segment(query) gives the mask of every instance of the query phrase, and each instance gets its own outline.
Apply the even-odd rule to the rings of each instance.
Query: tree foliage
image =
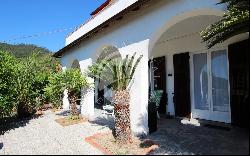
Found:
[[[46,94],[50,94],[54,91],[63,93],[62,92],[66,89],[70,91],[76,91],[76,92],[84,88],[90,87],[90,85],[87,81],[87,78],[81,73],[80,69],[74,68],[70,69],[67,69],[65,70],[49,76],[49,82],[46,88],[44,90],[48,93]]]
[[[49,102],[54,106],[52,107],[57,108],[61,107],[62,103],[62,99],[63,87],[64,89],[63,85],[62,80],[63,82],[63,76],[62,72],[59,72],[49,76],[48,80],[48,84],[47,85],[44,89],[45,95],[45,97],[47,97],[48,102]]]
[[[28,56],[31,56],[34,52],[39,53],[39,55],[43,56],[44,55],[48,55],[52,54],[48,49],[41,47],[35,46],[37,45],[27,44],[19,44],[15,45],[4,43],[0,43],[0,51],[4,51],[8,52],[12,54],[17,58],[24,58]]]
[[[71,68],[73,69],[68,69],[64,71],[59,72],[50,76],[49,78],[49,82],[46,88],[44,89],[45,93],[49,97],[50,102],[51,102],[56,106],[58,106],[58,104],[61,100],[61,98],[63,91],[67,89],[68,91],[68,96],[71,106],[71,114],[73,118],[78,115],[77,106],[76,108],[77,93],[81,91],[81,89],[85,89],[90,87],[90,85],[87,81],[87,78],[81,73],[80,69],[76,68]]]
[[[69,69],[65,70],[62,74],[63,74],[62,78],[63,76],[62,84],[63,88],[62,88],[63,90],[66,89],[70,91],[74,91],[76,92],[82,89],[82,88],[86,88],[90,86],[89,85],[87,81],[87,78],[82,74],[80,69],[75,68],[73,69]]]
[[[50,75],[58,72],[59,68],[58,69],[59,62],[54,58],[50,55],[42,55],[39,53],[34,53],[27,57],[21,58],[16,58],[8,52],[0,52],[0,82],[1,80],[0,87],[0,105],[1,113],[0,117],[4,117],[9,116],[16,112],[19,117],[26,117],[31,115],[44,104],[48,97],[46,97],[43,90],[49,82],[49,77]]]
[[[10,115],[13,113],[13,109],[16,103],[17,91],[15,87],[16,83],[16,78],[18,74],[17,66],[16,65],[17,61],[14,56],[8,53],[0,51],[0,118],[3,117],[5,117]]]
[[[49,82],[48,79],[50,75],[56,73],[58,69],[57,70],[57,66],[56,62],[53,57],[48,55],[40,56],[39,53],[35,53],[30,56],[27,57],[20,60],[19,61],[18,70],[19,72],[17,78],[17,83],[16,87],[18,94],[17,98],[18,103],[17,106],[20,116],[20,113],[25,113],[24,116],[26,116],[31,113],[32,114],[35,110],[39,109],[46,99],[45,98],[44,93],[44,89]]]
[[[221,0],[221,2],[217,4],[226,4],[228,5],[227,10],[222,19],[216,23],[211,25],[206,28],[206,30],[202,31],[201,34],[203,41],[208,43],[207,44],[208,48],[212,48],[215,44],[220,43],[234,36],[242,33],[249,32],[249,0]]]

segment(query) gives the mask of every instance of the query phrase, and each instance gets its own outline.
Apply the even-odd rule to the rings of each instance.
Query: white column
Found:
[[[90,117],[94,116],[94,100],[95,96],[94,91],[94,79],[87,77],[87,82],[91,84],[91,87],[87,89],[82,89],[81,94],[82,94],[81,99],[81,113],[83,116]],[[88,59],[81,61],[80,64],[81,71],[83,72],[87,69],[89,65],[92,65],[92,61],[91,59]]]
[[[136,52],[136,57],[139,57],[142,53],[143,57],[141,61],[136,70],[130,89],[130,110],[131,128],[134,135],[138,136],[147,135],[149,130],[148,127],[148,92],[149,88],[148,75],[148,59],[149,61],[148,54],[148,40],[146,40],[141,42],[129,45],[118,50],[120,51],[123,58],[128,54],[129,56],[133,55],[133,52]]]

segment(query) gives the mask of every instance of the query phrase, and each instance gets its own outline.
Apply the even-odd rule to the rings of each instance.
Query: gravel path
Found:
[[[46,111],[43,117],[37,119],[33,119],[28,122],[26,126],[21,126],[21,127],[10,130],[3,135],[0,135],[0,155],[21,155],[19,154],[28,155],[36,154],[42,155],[46,154],[57,155],[99,155],[103,153],[94,148],[84,141],[84,138],[92,135],[98,132],[105,132],[109,131],[110,124],[97,124],[88,122],[70,126],[63,127],[55,122],[55,119],[63,117],[50,111]]]

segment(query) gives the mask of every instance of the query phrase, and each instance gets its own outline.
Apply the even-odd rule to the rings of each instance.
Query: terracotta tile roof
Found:
[[[91,13],[90,15],[93,15],[91,16],[95,15],[101,11],[109,5],[110,5],[112,0],[106,0],[104,3]]]

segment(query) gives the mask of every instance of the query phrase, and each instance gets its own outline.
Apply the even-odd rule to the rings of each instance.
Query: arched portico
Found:
[[[205,29],[207,26],[216,22],[222,17],[224,11],[217,9],[200,9],[191,11],[180,13],[164,23],[166,23],[152,35],[149,44],[149,56],[152,60],[150,65],[154,64],[150,71],[150,88],[166,91],[166,104],[167,104],[166,108],[162,107],[159,109],[166,109],[166,114],[173,115],[184,117],[191,117],[223,122],[230,123],[231,121],[229,91],[228,63],[227,52],[228,42],[217,44],[213,49],[207,49],[206,44],[202,42],[199,32]],[[201,74],[197,66],[205,62],[205,70],[209,72],[207,77]],[[179,106],[180,101],[184,104],[186,100],[188,106]],[[224,102],[215,96],[220,97],[224,97]],[[201,100],[198,96],[205,96],[207,97]],[[209,106],[204,102],[202,100],[208,101]],[[198,73],[200,79],[195,78]],[[201,60],[200,56],[206,59],[205,60]],[[218,67],[214,70],[213,66]],[[218,82],[217,87],[215,84]]]
[[[166,34],[166,31],[178,23],[179,23],[184,20],[190,18],[200,16],[215,16],[222,17],[224,13],[224,11],[219,9],[196,9],[198,10],[186,11],[188,12],[183,12],[171,18],[170,20],[166,21],[164,25],[159,29],[154,31],[154,32],[150,38],[149,47],[149,57],[152,52],[152,51],[155,46],[155,45],[160,39],[165,32]]]
[[[95,100],[94,104],[95,110],[95,116],[100,116],[101,114],[99,113],[108,113],[103,111],[103,106],[110,105],[112,105],[112,89],[108,87],[112,82],[100,80],[101,79],[96,79],[94,80],[95,90]],[[105,45],[104,45],[97,49],[95,53],[92,56],[93,63],[97,63],[104,59],[109,59],[114,60],[112,59],[117,59],[121,58],[121,55],[118,48],[112,45],[107,45],[109,44]],[[108,73],[104,73],[102,74],[106,74]],[[109,76],[112,77],[112,75]]]
[[[139,134],[144,134],[148,132],[148,111],[148,99],[149,87],[148,83],[150,82],[152,87],[152,83],[153,77],[149,77],[148,68],[148,62],[150,58],[165,57],[165,66],[165,84],[168,100],[168,104],[172,103],[172,106],[168,105],[166,112],[175,115],[175,110],[173,103],[174,83],[176,82],[174,78],[175,74],[174,65],[174,55],[189,52],[198,52],[207,50],[204,43],[202,43],[198,32],[207,26],[219,20],[223,14],[224,10],[224,6],[216,5],[217,0],[191,1],[152,1],[152,4],[141,8],[135,12],[126,15],[120,20],[110,25],[106,30],[100,31],[90,39],[81,42],[78,47],[67,53],[65,55],[62,59],[67,65],[67,59],[73,56],[77,56],[79,59],[82,71],[89,65],[97,61],[99,57],[102,58],[102,50],[105,46],[116,45],[122,58],[124,58],[127,54],[132,55],[135,51],[139,55],[143,54],[143,58],[134,76],[135,80],[131,90],[131,120],[133,131]],[[87,104],[94,108],[92,104],[94,100]],[[225,45],[217,45],[217,47],[222,47]]]

